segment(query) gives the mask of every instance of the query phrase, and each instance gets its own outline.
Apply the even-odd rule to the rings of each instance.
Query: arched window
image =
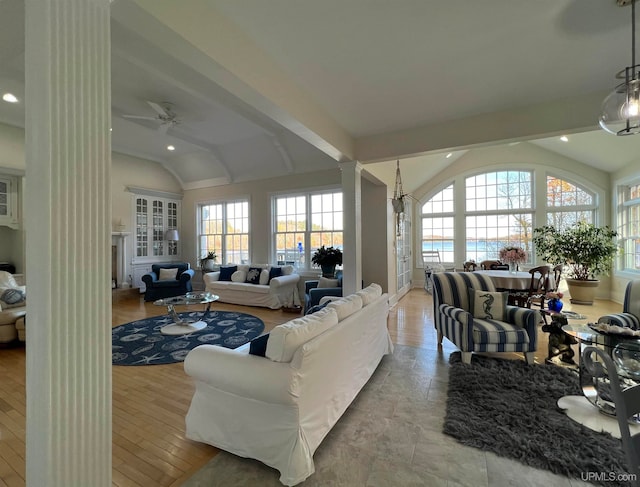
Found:
[[[533,264],[532,234],[534,228],[548,224],[561,228],[571,225],[578,221],[595,222],[598,209],[598,195],[574,182],[552,175],[548,175],[546,169],[524,169],[495,170],[476,174],[460,174],[421,206],[421,250],[439,250],[442,261],[461,267],[464,261],[473,259],[477,262],[487,259],[497,259],[500,248],[507,245],[517,245],[527,250],[530,256],[529,264]],[[416,258],[416,266],[421,263]]]

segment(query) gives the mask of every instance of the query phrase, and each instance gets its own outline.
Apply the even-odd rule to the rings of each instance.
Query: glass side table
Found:
[[[204,329],[208,325],[204,320],[210,312],[211,304],[219,299],[219,296],[205,292],[192,292],[185,295],[166,298],[157,300],[153,302],[154,305],[163,306],[167,306],[167,311],[174,323],[165,326],[160,329],[160,332],[165,335],[181,335],[190,333]],[[206,304],[206,307],[199,320],[193,320],[181,319],[175,310],[175,306],[180,305],[195,305],[197,304]]]

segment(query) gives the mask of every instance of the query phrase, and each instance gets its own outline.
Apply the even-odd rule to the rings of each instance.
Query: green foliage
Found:
[[[215,251],[208,251],[205,256],[201,258],[200,262],[201,268],[205,269],[204,268],[206,264],[206,261],[211,260],[215,262],[217,258]]]
[[[331,266],[342,265],[342,252],[340,249],[332,247],[326,247],[326,249],[324,245],[318,248],[312,257],[312,263],[319,266]]]
[[[569,228],[561,231],[552,226],[546,226],[534,229],[533,241],[539,258],[553,265],[560,264],[570,266],[570,277],[580,280],[594,279],[599,275],[608,275],[612,267],[614,257],[618,250],[614,238],[618,233],[607,227],[596,227],[592,224],[584,222],[579,222]]]

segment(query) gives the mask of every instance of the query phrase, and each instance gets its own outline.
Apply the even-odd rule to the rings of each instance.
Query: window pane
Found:
[[[532,199],[532,173],[528,171],[498,171],[466,178],[465,182],[466,196],[466,211],[488,211],[522,209],[531,209],[533,204]]]
[[[466,216],[466,259],[472,259],[478,262],[487,259],[497,259],[499,250],[503,247],[508,245],[519,246],[529,253],[529,262],[531,262],[531,241],[533,213],[524,213],[520,214],[497,214],[478,216]]]
[[[453,184],[452,184],[435,195],[426,203],[422,206],[422,214],[443,213],[449,213],[454,211],[453,198]]]

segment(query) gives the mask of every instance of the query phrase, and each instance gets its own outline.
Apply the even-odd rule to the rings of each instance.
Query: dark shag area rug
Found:
[[[451,354],[446,416],[443,431],[461,443],[519,461],[527,465],[577,479],[589,472],[623,474],[628,472],[621,442],[607,433],[598,433],[570,419],[557,406],[557,400],[564,395],[581,395],[577,375],[568,369],[551,365],[527,365],[524,361],[489,358],[473,355],[471,365],[462,364],[459,351]],[[605,478],[599,483],[590,478],[590,482],[606,486],[630,485]]]
[[[261,334],[265,326],[263,321],[249,314],[223,311],[211,311],[204,320],[201,311],[178,313],[181,319],[202,320],[208,325],[200,331],[182,335],[164,335],[159,332],[162,327],[174,322],[168,315],[143,319],[112,328],[112,361],[114,365],[152,365],[182,362],[190,350],[201,344],[211,344],[233,349],[242,345]]]

